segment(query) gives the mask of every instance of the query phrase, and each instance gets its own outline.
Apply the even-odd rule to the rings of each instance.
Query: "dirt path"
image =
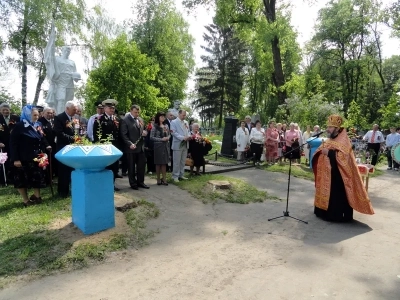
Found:
[[[13,286],[0,292],[0,299],[35,299],[46,300],[69,299],[101,300],[128,299],[337,299],[400,299],[400,258],[398,252],[400,241],[400,193],[399,176],[389,174],[370,180],[370,193],[376,213],[373,217],[355,213],[356,222],[352,224],[336,224],[324,222],[313,216],[313,182],[292,178],[290,201],[290,210],[292,216],[309,221],[308,225],[289,219],[279,219],[268,223],[267,218],[281,215],[285,204],[271,201],[249,205],[229,204],[205,205],[173,185],[166,187],[153,186],[154,181],[147,180],[152,185],[149,191],[132,191],[134,195],[139,195],[157,204],[161,211],[160,218],[151,221],[149,227],[161,229],[150,245],[137,251],[133,250],[122,256],[114,255],[105,264],[74,272],[47,277],[37,281]],[[229,173],[234,177],[242,178],[280,198],[286,199],[287,176],[252,169]]]

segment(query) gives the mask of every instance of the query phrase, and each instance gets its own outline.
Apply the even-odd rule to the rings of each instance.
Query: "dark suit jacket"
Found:
[[[125,146],[125,151],[128,153],[138,153],[144,151],[144,138],[140,136],[145,128],[144,120],[139,117],[138,120],[142,124],[138,125],[131,116],[130,114],[123,119],[122,118],[121,123],[120,130],[121,138]],[[133,150],[129,148],[132,144],[136,144],[136,148]]]
[[[32,162],[34,158],[37,158],[39,153],[45,152],[47,146],[49,146],[44,136],[43,136],[32,127],[31,126],[25,127],[23,122],[19,122],[19,123],[15,125],[12,131],[10,139],[10,161]]]
[[[42,128],[47,141],[54,150],[53,151],[55,150],[55,140],[56,134],[54,130],[54,122],[53,124],[49,122],[46,118],[42,117],[37,120],[42,124]]]
[[[5,145],[5,149],[2,150],[5,152],[9,152],[10,138],[10,134],[13,128],[16,124],[16,123],[20,122],[20,118],[16,115],[10,115],[10,118],[9,125],[7,125],[3,115],[0,114],[0,143],[2,143]]]
[[[69,118],[65,112],[64,112],[54,117],[54,131],[56,135],[57,139],[56,146],[56,151],[58,151],[65,147],[65,146],[70,144],[74,142],[74,138],[75,132],[73,126],[68,126],[69,121],[70,122]]]
[[[93,137],[94,142],[99,142],[99,135],[98,137],[99,126],[101,129],[101,139],[106,140],[111,134],[112,138],[111,141],[114,146],[119,147],[119,122],[117,118],[115,116],[109,117],[105,114],[102,115],[97,117],[96,116],[93,126]]]

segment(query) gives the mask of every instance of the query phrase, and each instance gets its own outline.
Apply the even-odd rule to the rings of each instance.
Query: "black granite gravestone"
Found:
[[[225,125],[222,142],[221,153],[223,155],[229,155],[229,156],[234,154],[234,150],[237,146],[235,138],[237,129],[238,119],[234,117],[227,117],[223,120],[225,121]]]

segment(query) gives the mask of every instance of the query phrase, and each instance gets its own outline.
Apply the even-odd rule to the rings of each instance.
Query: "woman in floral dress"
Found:
[[[279,134],[276,128],[275,129],[275,125],[274,121],[270,121],[268,124],[269,126],[266,131],[266,137],[265,141],[266,151],[266,160],[269,165],[271,165],[276,162],[275,161],[278,156],[278,152]]]

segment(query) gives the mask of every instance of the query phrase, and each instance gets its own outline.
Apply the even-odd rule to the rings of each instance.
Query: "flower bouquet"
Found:
[[[48,157],[47,154],[43,153],[40,153],[37,158],[34,158],[33,161],[38,162],[39,167],[43,169],[44,170],[46,169],[47,165],[49,165]]]

